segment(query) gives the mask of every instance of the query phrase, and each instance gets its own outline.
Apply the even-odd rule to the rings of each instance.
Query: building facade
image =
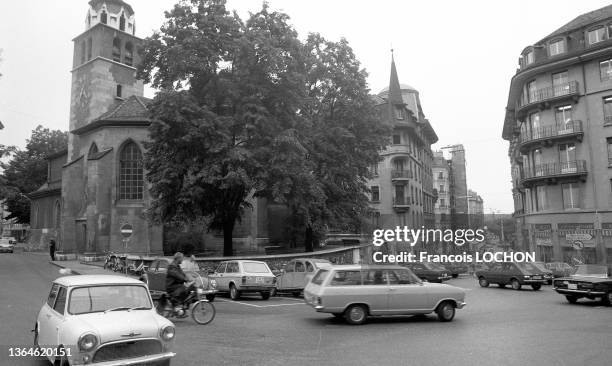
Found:
[[[484,224],[484,213],[483,200],[481,196],[475,191],[468,189],[468,204],[469,226],[470,228],[475,229],[483,228]]]
[[[502,137],[509,142],[509,155],[511,167],[518,246],[524,250],[536,251],[539,259],[545,261],[565,261],[571,263],[610,263],[612,257],[612,5],[578,17],[531,46],[525,47],[519,59],[519,67],[511,81]]]
[[[430,146],[438,140],[434,130],[422,111],[418,90],[399,82],[394,60],[392,60],[389,87],[384,89],[375,97],[376,107],[384,120],[389,121],[393,128],[390,144],[382,154],[382,161],[373,168],[375,177],[369,182],[371,193],[371,206],[376,214],[375,228],[393,228],[397,226],[415,228],[435,226],[434,206],[436,199],[433,183],[433,154]]]
[[[442,151],[435,151],[432,169],[433,170],[434,188],[437,192],[438,197],[434,207],[435,221],[435,227],[441,229],[450,229],[452,221],[451,210],[451,203],[454,202],[452,198],[452,192],[454,188],[452,169],[452,162],[446,159]]]

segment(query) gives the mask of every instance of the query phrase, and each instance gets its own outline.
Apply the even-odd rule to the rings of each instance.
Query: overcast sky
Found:
[[[609,5],[603,0],[490,1],[361,1],[313,0],[305,1],[269,0],[270,8],[288,13],[302,40],[310,32],[318,32],[328,39],[346,38],[369,75],[369,88],[376,93],[389,84],[390,48],[395,48],[395,58],[400,82],[411,85],[419,91],[424,112],[436,131],[440,141],[433,148],[460,143],[466,148],[468,186],[483,196],[486,213],[495,210],[509,213],[513,210],[507,142],[500,138],[510,79],[516,70],[518,57],[523,48],[538,41],[580,14]],[[2,51],[0,66],[0,119],[6,128],[0,131],[0,143],[23,147],[32,129],[39,124],[54,129],[67,130],[70,98],[70,70],[72,63],[72,39],[84,31],[87,0],[21,0],[17,1],[0,1],[0,47]],[[136,13],[137,36],[147,37],[164,22],[164,11],[170,9],[177,0],[127,0]],[[246,0],[228,0],[228,8],[237,10],[243,18],[261,7],[262,1]],[[147,90],[145,96],[152,97],[153,90]]]

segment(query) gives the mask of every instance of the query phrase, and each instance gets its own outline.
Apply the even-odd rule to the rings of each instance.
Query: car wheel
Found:
[[[207,293],[206,298],[209,302],[213,302],[215,298],[215,294],[208,294]]]
[[[506,286],[506,284],[500,283],[498,284],[499,288],[505,288]]]
[[[533,284],[531,285],[532,289],[536,291],[540,290],[542,285],[538,283]]]
[[[602,303],[607,306],[612,306],[612,291],[610,291],[602,297]]]
[[[479,285],[482,287],[487,287],[489,286],[489,282],[486,278],[482,277],[480,277],[479,280]]]
[[[344,314],[344,317],[347,322],[352,325],[358,325],[362,324],[366,321],[367,315],[367,310],[365,305],[352,305],[347,308]]]
[[[271,294],[270,293],[269,291],[263,291],[261,292],[260,293],[260,294],[263,300],[267,300],[269,299]]]
[[[237,289],[233,283],[231,286],[230,284],[230,298],[233,300],[238,300],[240,297],[240,293]]]
[[[573,304],[577,303],[578,297],[570,295],[566,295],[566,298],[569,303]]]
[[[436,310],[437,315],[439,320],[443,322],[448,322],[452,320],[454,318],[455,314],[455,305],[448,301],[444,301],[446,302],[441,303]]]
[[[512,279],[511,283],[512,289],[516,290],[520,290],[522,286],[520,283],[517,279]]]

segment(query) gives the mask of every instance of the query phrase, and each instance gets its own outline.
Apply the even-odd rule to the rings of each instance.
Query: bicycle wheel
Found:
[[[192,317],[196,323],[203,325],[210,323],[214,319],[216,312],[214,305],[209,302],[204,300],[197,301],[192,307],[191,312]]]

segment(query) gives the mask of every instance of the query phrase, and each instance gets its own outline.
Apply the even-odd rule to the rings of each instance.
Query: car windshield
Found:
[[[327,266],[331,265],[331,262],[327,260],[320,259],[316,259],[311,262],[315,265],[316,268],[323,268]]]
[[[579,265],[574,275],[579,276],[600,277],[604,278],[608,277],[608,270],[607,266],[603,265]]]
[[[69,313],[75,315],[96,312],[103,312],[108,310],[119,309],[127,310],[130,309],[151,309],[151,304],[148,291],[145,286],[137,285],[103,285],[101,286],[81,287],[73,289],[70,296],[70,300],[68,310]]]
[[[254,273],[270,273],[269,269],[265,263],[253,262],[245,262],[244,261],[243,266],[245,272]]]
[[[429,265],[430,269],[441,270],[446,270],[446,268],[442,265],[438,263],[426,263]]]
[[[534,263],[526,262],[519,262],[515,264],[521,269],[525,271],[532,272],[540,272],[540,270]]]
[[[534,262],[533,265],[534,266],[539,269],[539,270],[548,272],[548,268],[546,267],[544,263],[540,262]]]
[[[314,276],[312,280],[311,281],[312,283],[317,285],[321,285],[327,276],[329,272],[329,270],[324,269],[320,269]]]

